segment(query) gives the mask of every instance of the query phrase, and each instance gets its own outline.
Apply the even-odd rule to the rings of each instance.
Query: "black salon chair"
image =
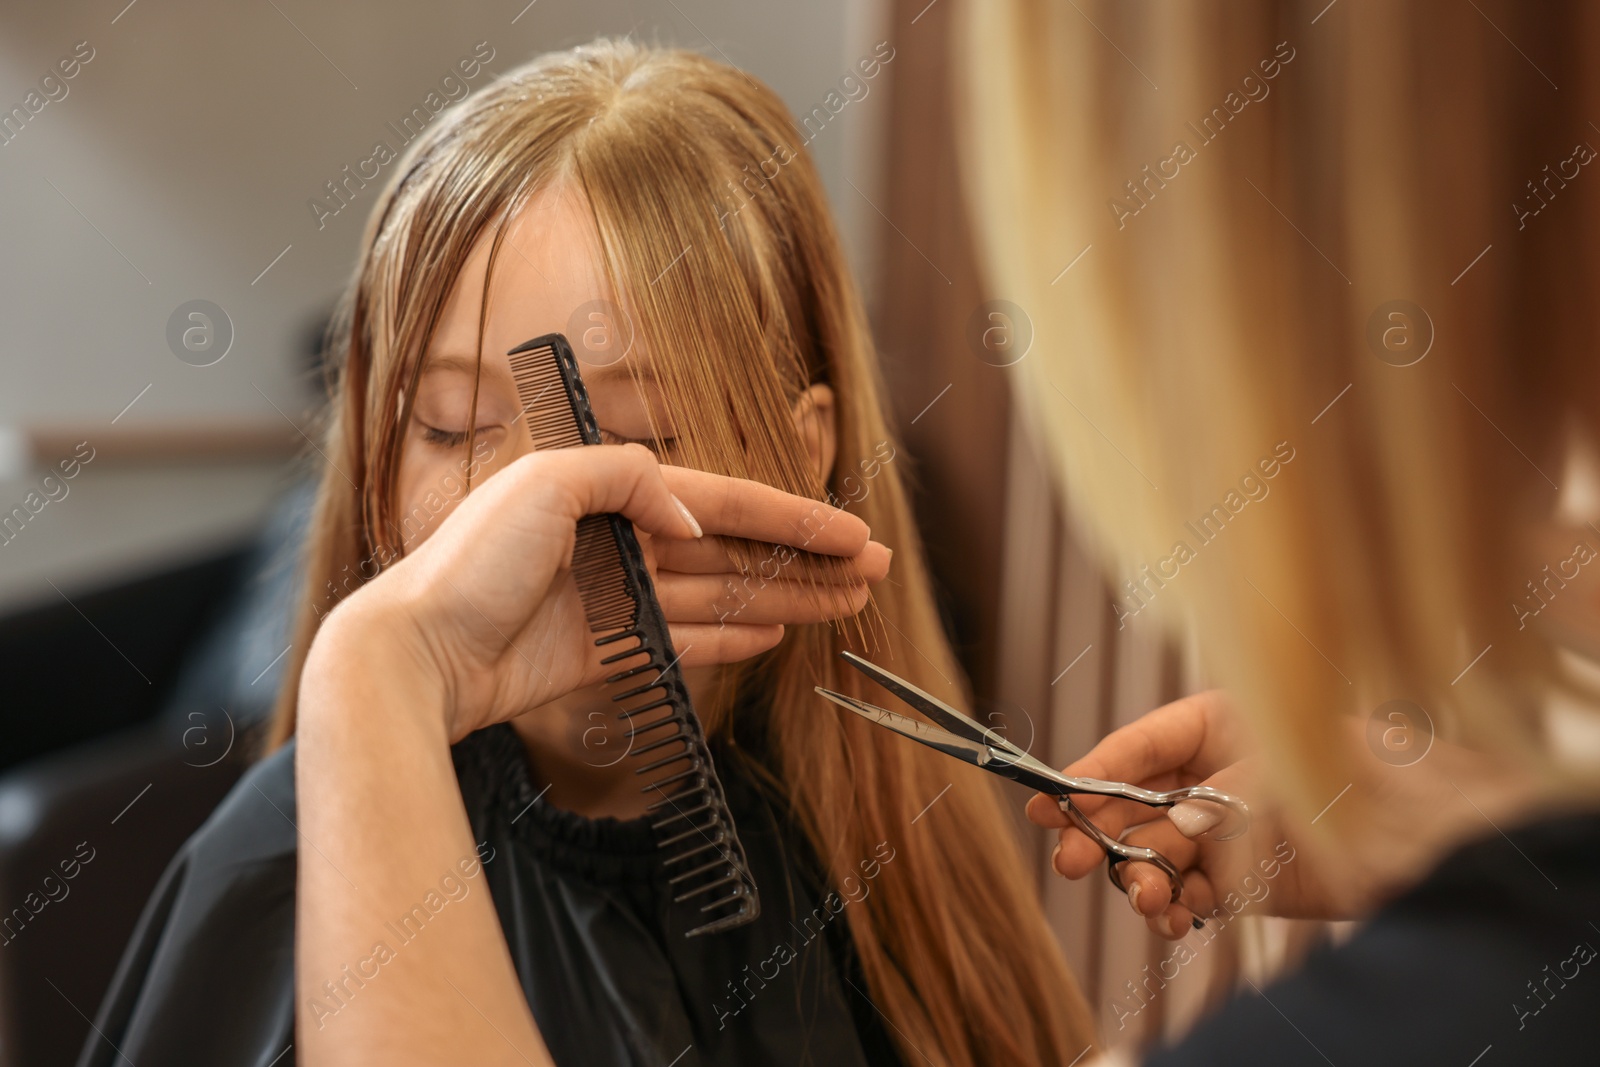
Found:
[[[73,1064],[141,910],[170,858],[231,787],[251,758],[281,677],[292,599],[298,591],[298,556],[309,508],[310,486],[300,485],[285,496],[258,535],[163,571],[0,619],[0,676],[6,679],[5,751],[0,756],[0,934],[0,1067],[51,1067]]]

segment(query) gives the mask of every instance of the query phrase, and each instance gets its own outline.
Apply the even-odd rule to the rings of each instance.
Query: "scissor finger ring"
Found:
[[[1171,882],[1171,903],[1179,903],[1184,883],[1178,868],[1166,857],[1154,849],[1126,844],[1106,834],[1079,811],[1069,798],[1064,797],[1059,799],[1059,805],[1079,829],[1092,839],[1106,852],[1108,860],[1108,877],[1117,888],[1126,894],[1128,888],[1121,879],[1120,868],[1123,863],[1131,861],[1150,863],[1162,871]]]

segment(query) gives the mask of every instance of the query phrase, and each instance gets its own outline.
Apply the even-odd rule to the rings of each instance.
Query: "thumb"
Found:
[[[642,445],[631,444],[620,446],[603,445],[530,454],[522,459],[542,464],[528,469],[531,476],[540,479],[548,489],[565,495],[563,508],[575,521],[583,516],[609,512],[620,513],[644,533],[676,539],[702,538],[703,529],[683,502],[667,488],[655,455]]]
[[[1177,830],[1187,838],[1194,839],[1210,834],[1212,840],[1227,840],[1240,835],[1248,828],[1248,816],[1227,805],[1198,797],[1182,801],[1167,810],[1166,815]],[[1244,800],[1250,788],[1249,776],[1242,764],[1233,764],[1204,781],[1200,785]]]

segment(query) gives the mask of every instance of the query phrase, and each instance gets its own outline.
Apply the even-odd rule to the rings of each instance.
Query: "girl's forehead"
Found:
[[[480,311],[484,311],[483,326],[484,369],[507,364],[506,352],[530,338],[551,332],[571,335],[577,326],[587,326],[595,308],[619,308],[607,276],[598,234],[585,196],[568,183],[542,189],[503,225],[485,306],[484,286],[496,233],[491,228],[480,237],[457,278],[428,350],[429,362],[449,355],[477,354]]]

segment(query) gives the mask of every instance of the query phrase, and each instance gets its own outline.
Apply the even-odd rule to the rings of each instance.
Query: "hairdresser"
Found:
[[[1593,1063],[1600,1034],[1600,802],[1597,798],[1600,501],[1593,458],[1599,434],[1600,190],[1585,187],[1600,100],[1600,14],[1590,6],[1246,2],[1219,9],[1162,0],[1132,9],[1089,3],[1079,13],[1008,0],[967,7],[954,37],[966,52],[960,95],[967,187],[990,286],[1026,311],[1038,341],[1013,373],[1017,402],[1051,456],[1079,525],[1114,577],[1190,548],[1150,609],[1122,622],[1191,649],[1197,694],[1112,733],[1066,772],[1168,787],[1204,781],[1250,800],[1252,829],[1231,842],[1220,812],[1195,803],[1157,817],[1120,801],[1083,801],[1100,827],[1170,856],[1184,872],[1181,902],[1153,867],[1133,867],[1130,903],[1157,935],[1178,941],[1283,844],[1294,850],[1258,910],[1298,918],[1357,921],[1353,929],[1271,981],[1248,985],[1167,1045],[1114,1051],[1103,1063],[1248,1065]],[[1225,514],[1222,534],[1197,547],[1185,528],[1284,442],[1295,451],[1267,499]],[[1103,878],[1103,854],[1039,796],[1028,816],[1061,832],[1053,868],[1069,879]],[[1227,132],[1201,141],[1190,126],[1204,115]]]

